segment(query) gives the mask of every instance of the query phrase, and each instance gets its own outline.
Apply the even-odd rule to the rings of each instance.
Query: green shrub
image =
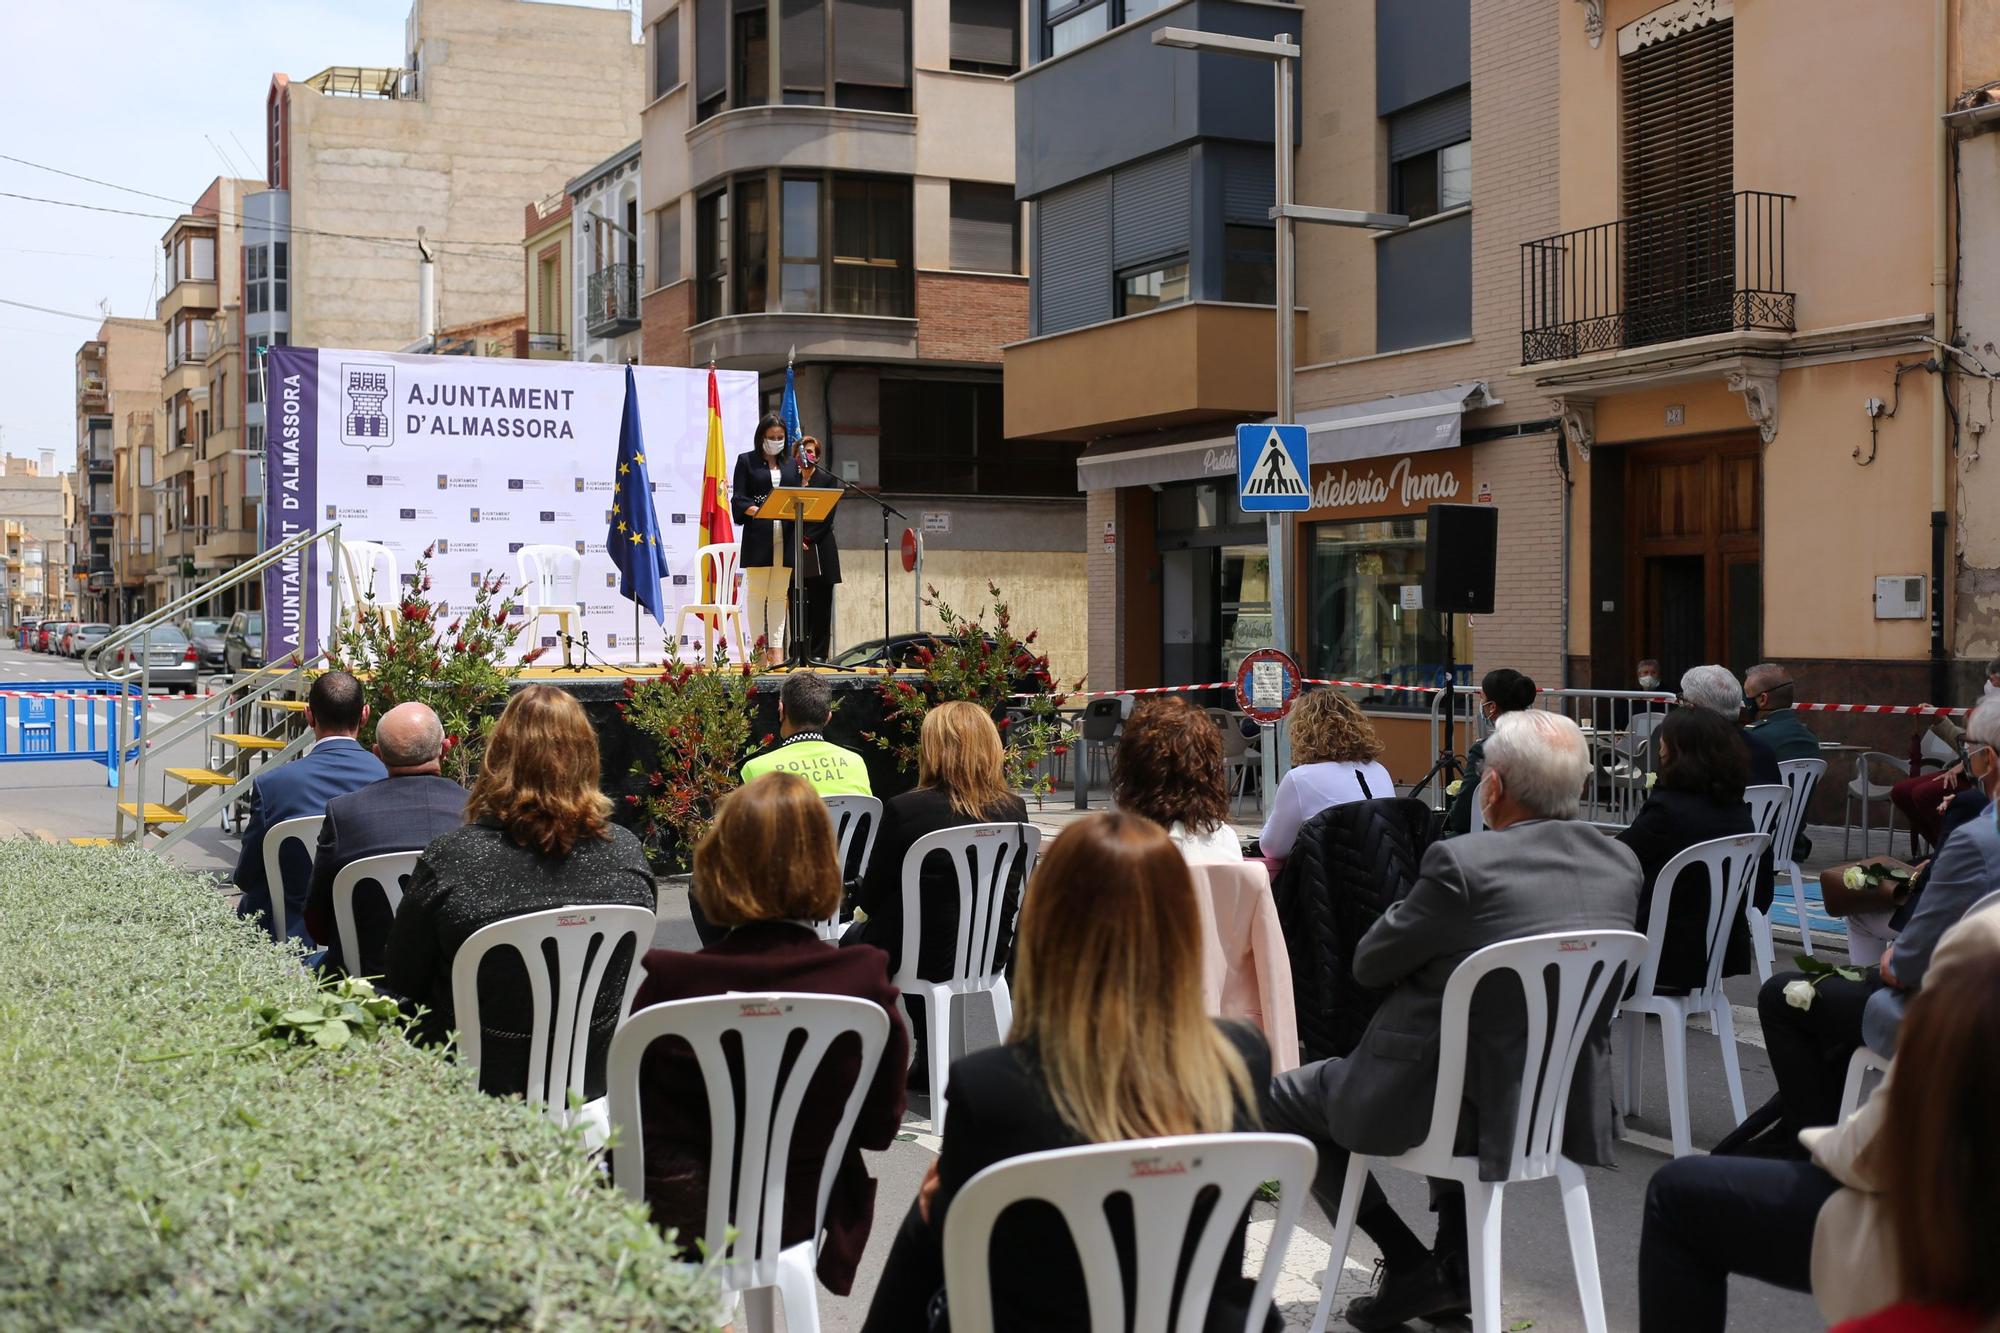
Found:
[[[0,844],[0,1328],[182,1329],[709,1328],[715,1294],[706,1279],[680,1266],[642,1211],[609,1189],[573,1140],[522,1102],[480,1096],[468,1072],[392,1033],[332,1050],[259,1042],[256,1005],[312,1005],[312,983],[204,882],[133,849],[74,849],[14,840]]]

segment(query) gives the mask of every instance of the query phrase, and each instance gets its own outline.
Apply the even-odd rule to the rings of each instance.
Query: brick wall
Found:
[[[918,358],[928,361],[999,363],[1002,359],[1001,347],[1027,337],[1028,279],[1019,277],[920,270],[917,274]]]
[[[641,311],[642,362],[646,364],[684,366],[693,364],[687,330],[691,322],[691,283],[683,281],[647,294],[642,298]]]

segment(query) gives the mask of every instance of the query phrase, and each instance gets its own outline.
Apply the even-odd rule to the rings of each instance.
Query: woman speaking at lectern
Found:
[[[779,417],[766,414],[757,427],[753,447],[736,458],[730,494],[732,516],[741,533],[740,564],[745,576],[744,611],[750,637],[764,640],[764,665],[775,665],[786,658],[786,614],[790,574],[788,559],[793,526],[776,515],[760,514],[760,507],[774,488],[799,486],[799,473],[786,451],[786,431]],[[753,658],[746,646],[745,660]]]

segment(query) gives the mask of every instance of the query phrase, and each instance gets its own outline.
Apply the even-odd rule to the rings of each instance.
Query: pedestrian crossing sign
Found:
[[[1259,423],[1237,426],[1237,452],[1240,507],[1247,512],[1305,511],[1311,507],[1311,490],[1308,480],[1308,438],[1303,426]]]

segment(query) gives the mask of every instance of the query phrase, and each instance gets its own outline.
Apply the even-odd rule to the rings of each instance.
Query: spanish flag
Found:
[[[707,402],[707,438],[700,506],[700,540],[702,545],[724,544],[735,540],[727,493],[727,459],[724,443],[718,382],[715,371],[711,365],[708,377]],[[703,572],[702,602],[711,604],[716,603],[718,590],[712,587],[713,581],[704,563]]]

